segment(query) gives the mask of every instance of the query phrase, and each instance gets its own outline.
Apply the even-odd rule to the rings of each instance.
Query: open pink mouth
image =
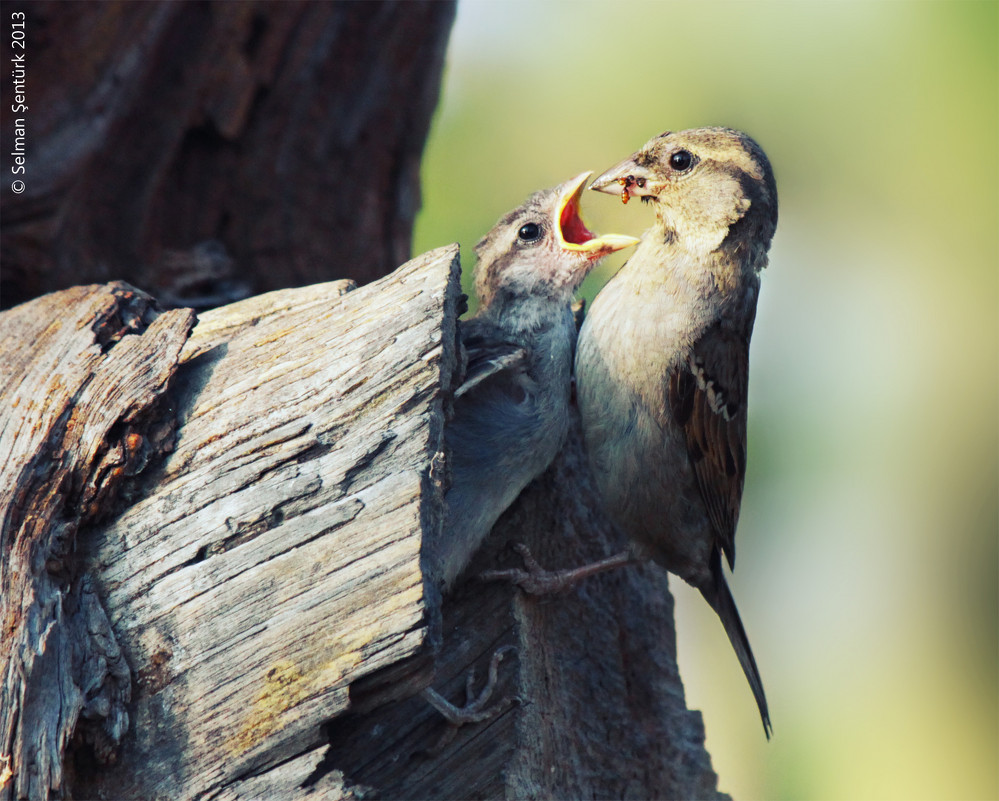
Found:
[[[580,198],[584,186],[591,173],[586,172],[565,183],[559,201],[560,206],[557,210],[557,221],[560,247],[568,251],[585,252],[596,258],[609,253],[635,244],[639,241],[635,237],[613,234],[597,236],[586,227],[580,216]]]
[[[563,239],[569,243],[580,245],[594,239],[594,235],[584,224],[579,213],[579,191],[570,198],[563,208],[560,217],[560,223]]]

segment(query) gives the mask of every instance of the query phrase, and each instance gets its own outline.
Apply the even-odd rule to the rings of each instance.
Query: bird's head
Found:
[[[765,254],[775,231],[777,220],[777,197],[775,181],[769,161],[760,146],[745,134],[731,129],[710,127],[662,134],[654,138],[629,158],[607,170],[592,183],[592,189],[620,196],[625,203],[633,196],[653,204],[665,241],[674,241],[693,253],[706,254],[722,248],[735,249],[750,247]]]
[[[536,192],[521,206],[505,215],[476,246],[477,261],[475,287],[481,305],[488,305],[493,298],[501,294],[510,297],[538,296],[562,302],[569,300],[594,265],[607,254],[635,244],[640,240],[633,237],[615,234],[596,236],[584,224],[580,215],[580,195],[591,172],[586,172],[553,188]]]

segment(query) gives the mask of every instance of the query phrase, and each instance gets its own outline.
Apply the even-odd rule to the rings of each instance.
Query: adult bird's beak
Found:
[[[593,190],[620,196],[625,205],[632,196],[650,196],[654,194],[654,175],[649,169],[640,165],[636,159],[637,153],[607,170],[595,179],[590,188]]]
[[[580,215],[580,198],[584,185],[592,173],[588,170],[563,184],[555,211],[554,228],[557,233],[559,246],[565,250],[581,252],[589,252],[595,255],[604,255],[637,244],[640,240],[631,236],[616,234],[607,234],[597,237],[584,224]]]

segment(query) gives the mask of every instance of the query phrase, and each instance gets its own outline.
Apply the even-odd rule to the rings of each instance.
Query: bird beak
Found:
[[[580,252],[587,252],[602,255],[638,244],[639,238],[617,234],[608,234],[597,237],[585,226],[580,215],[580,198],[584,185],[593,172],[585,172],[563,184],[556,207],[554,223],[554,228],[558,236],[558,245],[565,250]]]
[[[647,168],[639,165],[636,159],[637,153],[622,162],[610,168],[593,181],[591,189],[613,195],[619,195],[623,203],[627,203],[630,198],[655,195],[656,186],[652,172]]]

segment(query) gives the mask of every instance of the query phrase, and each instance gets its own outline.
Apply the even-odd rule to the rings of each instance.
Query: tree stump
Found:
[[[547,567],[569,567],[617,549],[616,534],[597,509],[576,423],[563,453],[502,517],[457,590],[442,601],[421,579],[420,542],[439,535],[448,476],[442,435],[461,363],[456,326],[462,304],[457,246],[431,251],[362,289],[346,281],[276,292],[208,312],[197,321],[189,310],[159,312],[150,298],[122,284],[82,287],[50,295],[0,315],[4,383],[0,388],[2,695],[0,699],[0,798],[470,798],[716,797],[699,713],[686,710],[676,665],[671,601],[664,572],[650,565],[597,577],[558,597],[537,599],[475,577],[484,569],[514,563],[509,542],[525,542]],[[497,716],[454,730],[419,694],[428,685],[460,705],[469,669],[477,668],[477,691],[494,653],[506,645],[518,652],[498,665]]]

